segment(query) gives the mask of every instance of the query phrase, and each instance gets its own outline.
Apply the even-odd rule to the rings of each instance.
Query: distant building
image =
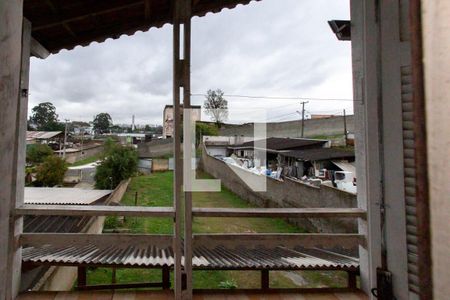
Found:
[[[310,119],[323,119],[330,118],[334,117],[334,115],[328,114],[311,114],[310,117]]]
[[[94,135],[94,131],[93,127],[85,126],[79,126],[81,127],[77,127],[73,128],[73,133],[76,135],[90,135],[88,136]]]
[[[64,133],[61,131],[27,131],[26,136],[26,144],[49,144],[49,143],[58,141],[64,138]]]
[[[146,134],[142,133],[119,133],[121,134],[117,134],[117,136],[119,139],[121,144],[125,145],[129,144],[133,144],[133,145],[145,142],[146,138]]]
[[[163,138],[169,138],[173,137],[174,125],[174,118],[173,105],[166,105],[163,112]],[[192,111],[193,109],[192,117],[194,121],[200,121],[201,119],[201,106],[191,106]],[[183,115],[183,112],[180,113]],[[181,107],[183,107],[182,104]]]

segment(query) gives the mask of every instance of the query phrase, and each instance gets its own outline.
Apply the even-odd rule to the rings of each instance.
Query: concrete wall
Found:
[[[147,175],[151,174],[152,166],[152,160],[150,159],[139,159],[138,166],[138,171],[142,173],[143,174]]]
[[[325,136],[344,135],[344,120],[343,115],[329,118],[305,120],[305,137]],[[301,121],[297,121],[293,121],[272,123],[267,123],[267,137],[301,137]],[[253,136],[253,123],[238,125],[224,125],[220,131],[219,135],[226,136],[242,135],[245,136]],[[347,130],[350,132],[354,132],[354,116],[347,116]]]
[[[423,0],[422,5],[424,32],[424,56],[425,92],[427,148],[428,152],[429,195],[431,228],[432,273],[433,281],[433,298],[438,299],[448,299],[450,292],[449,280],[450,276],[450,232],[449,228],[450,212],[450,203],[449,199],[450,191],[450,159],[450,108],[449,96],[450,86],[450,75],[448,71],[450,67],[450,41],[449,37],[450,29],[450,0]]]
[[[153,159],[152,162],[152,172],[165,171],[169,170],[169,159]]]
[[[155,140],[149,142],[138,144],[138,154],[140,158],[154,158],[171,155],[173,154],[173,141],[172,137],[167,139],[163,139]]]
[[[66,152],[66,159],[65,159],[67,163],[73,163],[79,161],[88,157],[94,156],[102,152],[104,149],[103,145],[98,145],[100,146],[95,146],[83,149],[83,151]]]
[[[331,207],[335,208],[352,207],[357,207],[356,195],[339,190],[331,187],[321,186],[320,188],[289,179],[281,181],[267,177],[267,192],[254,192],[236,175],[232,168],[238,168],[227,164],[220,160],[203,153],[202,157],[201,166],[205,172],[220,180],[224,186],[244,199],[257,206],[262,207],[283,207],[287,208],[292,207],[296,208],[309,207]],[[357,220],[332,218],[333,219],[291,219],[290,221],[311,232],[357,232]],[[249,172],[245,176],[250,180],[258,175]],[[246,171],[239,167],[239,172]]]

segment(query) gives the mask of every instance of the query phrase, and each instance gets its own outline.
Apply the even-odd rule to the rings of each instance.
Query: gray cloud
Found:
[[[215,14],[209,14],[202,18],[192,18],[192,93],[205,93],[208,88],[220,88],[229,94],[280,96],[305,96],[323,98],[352,98],[350,42],[338,42],[327,25],[326,20],[349,18],[349,0],[283,0],[281,6],[279,0],[265,0]],[[102,44],[94,43],[88,47],[80,47],[51,56],[45,60],[32,59],[31,68],[30,108],[42,101],[53,101],[60,117],[78,120],[91,120],[94,115],[101,112],[109,112],[115,123],[130,123],[132,113],[140,124],[162,123],[162,108],[172,101],[172,34],[170,24],[160,29],[153,29],[145,33],[139,32],[130,37],[124,36],[117,40],[108,40]],[[230,121],[252,121],[252,114],[245,113],[245,109],[268,109],[268,119],[285,114],[293,113],[300,107],[297,100],[253,100],[229,97]],[[307,108],[313,112],[352,110],[352,102],[311,102]],[[192,102],[202,104],[204,97],[193,97]],[[291,114],[287,119],[297,117]]]

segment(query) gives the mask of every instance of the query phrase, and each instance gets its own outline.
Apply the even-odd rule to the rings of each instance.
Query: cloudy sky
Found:
[[[342,114],[343,108],[352,113],[352,91],[350,43],[338,41],[327,24],[328,19],[349,19],[349,0],[264,0],[200,18],[196,17],[192,19],[192,94],[205,94],[208,89],[223,89],[229,102],[229,121],[233,123],[259,121],[264,117],[268,121],[298,120],[301,107],[299,98],[316,98],[336,100],[310,100],[305,107],[308,113]],[[133,113],[138,124],[162,124],[162,108],[172,102],[172,26],[166,25],[161,28],[100,43],[94,43],[87,47],[77,47],[69,52],[65,50],[44,60],[32,59],[31,66],[30,108],[41,102],[50,101],[55,105],[60,119],[91,121],[99,112],[109,112],[115,124],[130,123]],[[286,99],[240,98],[232,95],[267,97],[280,97]],[[204,96],[192,96],[192,103],[201,105],[204,100]],[[210,120],[204,113],[201,119]]]

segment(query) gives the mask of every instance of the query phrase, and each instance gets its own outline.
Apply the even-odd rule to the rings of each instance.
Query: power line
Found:
[[[294,113],[290,113],[276,116],[268,119],[269,120],[273,120],[283,118],[297,113],[295,111]]]
[[[237,98],[259,99],[280,100],[301,100],[322,101],[352,101],[350,102],[359,101],[354,99],[346,98],[325,98],[303,97],[293,97],[271,96],[261,96],[243,95],[225,94],[224,97]],[[204,94],[195,93],[190,95],[194,97],[206,96],[208,95]]]

